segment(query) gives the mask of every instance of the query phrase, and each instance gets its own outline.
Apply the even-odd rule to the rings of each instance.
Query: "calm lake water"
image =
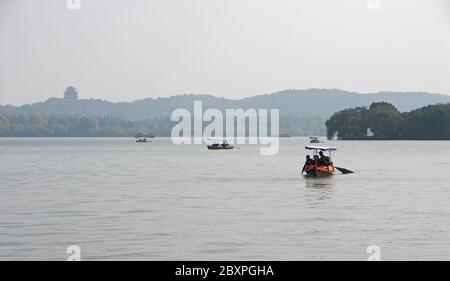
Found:
[[[0,260],[67,260],[66,248],[73,244],[81,246],[82,260],[306,260],[367,260],[366,248],[371,245],[379,245],[382,260],[421,259],[450,259],[450,142],[338,142],[326,143],[339,148],[333,159],[336,165],[355,170],[353,175],[338,175],[325,179],[305,179],[299,173],[305,154],[304,147],[308,140],[303,138],[281,138],[280,152],[275,156],[260,156],[258,146],[242,145],[240,150],[224,151],[208,151],[204,145],[173,145],[169,139],[155,139],[151,144],[136,144],[133,139],[0,139]]]

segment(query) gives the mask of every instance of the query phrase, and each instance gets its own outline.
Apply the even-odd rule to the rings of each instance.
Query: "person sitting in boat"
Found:
[[[331,165],[330,160],[331,159],[327,156],[325,156],[325,155],[321,150],[319,153],[320,158],[319,159],[319,163],[323,165]]]
[[[302,170],[302,173],[305,172],[306,169],[308,165],[313,164],[313,160],[311,159],[310,155],[307,155],[306,158],[306,160]]]
[[[313,156],[313,162],[314,164],[318,164],[320,159],[319,157],[320,156],[316,154],[316,155]]]

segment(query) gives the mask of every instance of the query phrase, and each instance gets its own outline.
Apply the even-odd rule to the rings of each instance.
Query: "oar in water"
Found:
[[[343,168],[339,167],[335,167],[335,168],[344,174],[350,174],[354,173],[353,171]]]

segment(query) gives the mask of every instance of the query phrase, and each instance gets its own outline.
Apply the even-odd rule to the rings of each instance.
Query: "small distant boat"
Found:
[[[313,157],[305,163],[302,172],[306,177],[324,177],[331,176],[335,174],[335,168],[332,161],[331,156],[331,152],[337,150],[336,148],[332,147],[305,146],[305,150],[313,150]],[[328,152],[328,156],[326,156],[327,160],[326,161],[320,160],[319,156],[319,152]]]
[[[310,139],[310,143],[321,143],[320,138],[320,137],[315,136],[311,136]]]
[[[150,138],[154,138],[156,137],[152,134],[145,134],[139,133],[135,135],[136,143],[148,143],[152,141],[148,140]]]
[[[234,146],[227,144],[229,143],[225,140],[221,143],[217,142],[217,141],[209,145],[207,145],[208,150],[225,150],[234,149]]]
[[[283,132],[279,134],[279,137],[282,138],[287,138],[292,137],[287,133],[283,133]]]
[[[145,137],[141,138],[136,138],[136,143],[148,143],[152,141],[150,141]]]

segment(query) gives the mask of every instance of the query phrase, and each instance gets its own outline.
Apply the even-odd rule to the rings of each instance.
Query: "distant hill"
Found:
[[[388,102],[394,105],[401,111],[410,111],[428,105],[450,102],[450,96],[436,94],[416,92],[384,92],[369,94],[362,94],[334,89],[310,89],[308,90],[288,90],[236,100],[229,99],[207,95],[180,95],[153,99],[151,98],[130,102],[114,103],[102,100],[84,99],[77,100],[57,98],[51,98],[44,102],[29,104],[18,107],[8,105],[0,107],[0,114],[9,116],[13,115],[32,114],[72,116],[111,116],[123,118],[127,120],[137,120],[170,115],[175,108],[192,108],[194,100],[202,100],[205,108],[217,108],[221,109],[232,108],[280,108],[280,115],[287,116],[300,117],[306,116],[327,118],[336,112],[348,108],[359,106],[368,106],[374,102]]]
[[[334,89],[309,89],[307,90],[288,90],[236,100],[229,99],[207,95],[179,95],[170,97],[152,98],[130,102],[123,102],[117,103],[101,100],[86,99],[68,98],[66,92],[66,98],[51,98],[46,101],[17,107],[9,105],[0,106],[0,115],[7,117],[22,115],[34,115],[66,117],[75,117],[79,118],[91,116],[99,117],[118,118],[128,121],[151,120],[167,120],[174,109],[185,108],[192,111],[194,100],[202,100],[204,109],[211,108],[225,109],[230,108],[265,108],[269,109],[276,108],[280,109],[281,121],[280,127],[282,131],[294,135],[308,135],[312,134],[325,135],[325,121],[334,113],[344,109],[360,106],[368,106],[375,102],[387,102],[392,104],[402,112],[410,111],[429,105],[444,103],[450,103],[450,96],[420,92],[384,92],[369,94],[362,94]],[[170,127],[170,123],[160,129],[162,135],[167,135]]]

